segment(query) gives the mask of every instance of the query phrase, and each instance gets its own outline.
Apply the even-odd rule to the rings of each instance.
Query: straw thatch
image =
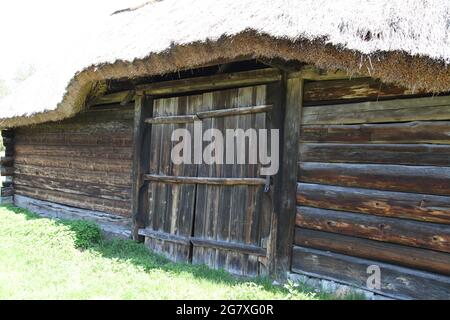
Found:
[[[35,73],[10,95],[0,101],[0,126],[16,126],[63,119],[74,115],[83,108],[86,97],[95,83],[106,79],[131,78],[160,74],[201,66],[215,61],[240,58],[271,58],[294,59],[313,64],[321,68],[342,69],[350,73],[364,74],[409,87],[431,91],[450,91],[450,71],[447,66],[450,61],[450,2],[439,0],[222,0],[164,0],[153,1],[142,7],[111,15],[91,42],[74,44],[70,56],[54,57],[52,65]]]

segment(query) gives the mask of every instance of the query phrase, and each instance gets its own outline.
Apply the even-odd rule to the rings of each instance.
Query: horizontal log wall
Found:
[[[110,108],[92,109],[67,120],[55,123],[49,123],[17,129],[15,139],[14,174],[15,194],[27,197],[61,204],[73,207],[119,215],[125,217],[131,216],[131,177],[132,155],[132,134],[134,113],[132,106],[111,105]]]
[[[0,204],[12,203],[14,194],[14,187],[12,182],[14,171],[14,132],[13,130],[2,130],[1,134],[4,148],[4,152],[0,158],[0,177],[1,175],[0,184]]]
[[[384,265],[385,281],[393,280],[390,287],[384,282],[382,289],[386,294],[405,297],[450,297],[450,206],[450,96],[446,95],[431,97],[402,88],[386,85],[367,78],[315,81],[305,83],[303,115],[300,133],[296,228],[295,232],[292,271],[364,286],[368,276],[360,266],[373,264]],[[407,270],[410,285],[397,283],[398,267]]]

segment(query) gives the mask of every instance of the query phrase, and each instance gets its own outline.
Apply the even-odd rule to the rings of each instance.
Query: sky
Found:
[[[47,63],[48,51],[64,51],[74,38],[85,37],[89,35],[97,24],[101,23],[101,17],[106,16],[117,10],[136,6],[146,1],[144,0],[24,0],[0,1],[0,79],[9,81],[25,70],[42,63]]]

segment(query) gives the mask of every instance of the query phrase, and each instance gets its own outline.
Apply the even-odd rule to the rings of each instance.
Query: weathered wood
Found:
[[[266,249],[256,246],[252,245],[248,245],[240,243],[236,243],[224,241],[205,239],[195,237],[191,237],[190,240],[194,246],[221,249],[233,251],[238,251],[236,252],[242,253],[259,256],[266,256]]]
[[[347,255],[395,264],[399,265],[447,275],[450,275],[450,254],[446,253],[423,249],[416,248],[394,244],[371,240],[320,231],[296,228],[295,237],[295,244],[300,246],[323,250],[331,251]]]
[[[145,196],[148,200],[148,209],[145,213],[147,229],[188,238],[192,235],[194,215],[196,185],[183,185],[153,182],[145,183],[149,189]],[[174,176],[178,175],[187,176],[195,176],[197,171],[196,165],[182,164],[178,165],[172,162],[170,156],[172,146],[171,133],[178,128],[185,128],[192,133],[194,124],[168,124],[152,126],[150,148],[150,160],[147,173],[152,174]],[[193,114],[201,108],[202,102],[201,95],[197,95],[154,100],[153,117]],[[189,262],[191,258],[191,243],[182,244],[149,237],[146,237],[145,242],[148,248],[155,252],[162,254],[173,261]]]
[[[99,211],[88,210],[70,206],[63,205],[50,201],[44,201],[20,195],[15,195],[15,205],[19,207],[28,209],[33,212],[45,217],[60,219],[83,220],[90,220],[96,222],[105,234],[127,238],[131,238],[131,219],[128,217],[124,217]]]
[[[304,142],[327,142],[350,143],[421,143],[450,144],[450,121],[414,121],[416,122],[398,123],[373,124],[337,125],[305,125],[301,126],[300,139]]]
[[[15,150],[15,154],[17,157],[24,156],[53,156],[57,155],[61,157],[74,158],[72,157],[99,159],[118,159],[131,161],[132,157],[132,147],[130,146],[125,147],[107,146],[96,146],[92,145],[80,146],[72,146],[68,145],[60,146],[54,146],[42,144],[43,145],[16,145]]]
[[[17,175],[20,175],[32,177],[43,177],[53,179],[71,180],[81,182],[96,184],[115,185],[126,185],[131,186],[131,179],[130,170],[122,172],[111,171],[111,172],[101,170],[97,171],[93,170],[84,170],[79,168],[75,170],[68,168],[48,167],[44,166],[24,165],[16,163],[14,168]]]
[[[151,126],[145,124],[145,119],[153,115],[153,99],[149,96],[144,96],[140,95],[136,97],[135,106],[134,133],[133,138],[133,155],[132,178],[132,211],[133,233],[133,239],[138,240],[144,240],[139,237],[139,229],[144,228],[146,223],[146,219],[145,215],[148,210],[148,201],[147,197],[148,187],[143,181],[142,176],[148,171],[150,158]]]
[[[151,118],[149,118],[145,119],[145,123],[152,124],[177,124],[190,123],[196,121],[200,120],[199,119],[194,113],[193,115],[178,115],[166,116],[162,116]]]
[[[273,219],[275,224],[273,226],[276,237],[275,244],[275,272],[278,277],[284,278],[287,274],[290,264],[290,253],[295,223],[295,189],[298,166],[297,167],[298,155],[299,129],[301,120],[303,93],[303,78],[300,77],[296,78],[287,78],[285,86],[285,97],[282,99],[285,104],[284,110],[279,110],[284,113],[284,123],[282,133],[282,139],[280,151],[281,157],[279,162],[281,164],[278,183],[273,187],[278,190],[274,196],[280,198],[275,201],[274,215]]]
[[[14,168],[12,167],[1,167],[0,170],[0,175],[3,176],[13,176],[14,174]]]
[[[422,166],[386,165],[370,164],[323,163],[310,162],[299,163],[299,170],[298,179],[303,182],[334,185],[348,187],[355,187],[386,190],[421,193],[441,195],[450,195],[450,168],[446,167]]]
[[[224,185],[228,186],[239,185],[265,185],[265,179],[259,178],[224,178],[202,177],[197,177],[175,176],[158,175],[150,174],[144,175],[144,179],[148,181],[153,181],[165,183],[178,184],[192,184],[215,185]]]
[[[298,227],[359,237],[386,242],[390,242],[404,245],[418,247],[450,253],[450,229],[448,225],[444,225],[433,223],[410,221],[402,219],[383,217],[348,212],[329,210],[300,206],[297,210],[296,224]]]
[[[117,215],[129,218],[131,210],[131,205],[129,200],[125,201],[119,200],[111,200],[63,192],[62,191],[44,190],[40,188],[20,185],[15,185],[15,194],[25,196],[31,198],[57,203],[78,208],[98,211]]]
[[[31,169],[37,167],[39,172],[46,168],[61,169],[71,169],[72,173],[80,172],[82,174],[89,174],[90,171],[94,174],[104,172],[112,174],[119,174],[123,176],[123,173],[131,172],[132,163],[128,160],[120,159],[97,158],[92,161],[87,162],[82,158],[71,158],[56,156],[36,156],[28,155],[24,156],[17,156],[14,160],[15,166],[23,168],[26,167]],[[132,181],[129,176],[125,181]],[[26,170],[27,174],[29,174],[33,171]]]
[[[180,236],[173,234],[164,232],[156,231],[149,229],[145,228],[147,229],[139,229],[139,235],[159,240],[168,241],[172,243],[174,243],[184,245],[189,245],[190,243],[190,238],[185,236]]]
[[[354,79],[341,79],[322,81],[308,81],[305,83],[304,100],[305,105],[311,105],[316,103],[339,100],[343,101],[351,99],[369,99],[392,98],[405,95],[424,93],[424,91],[414,91],[407,88],[385,84],[376,79],[370,78],[358,78]]]
[[[372,189],[349,188],[326,185],[299,183],[297,186],[297,201],[298,205],[345,211],[357,212],[383,216],[394,217],[424,221],[450,224],[450,197],[432,195],[409,193],[374,190]]]
[[[51,178],[35,176],[28,176],[20,174],[16,174],[14,178],[15,184],[31,187],[36,187],[45,190],[61,191],[62,192],[96,197],[100,199],[122,200],[129,201],[131,197],[131,190],[130,186],[125,184],[121,185],[94,184],[92,181],[82,182],[74,180],[68,180],[56,178]]]
[[[236,87],[251,86],[265,84],[281,80],[281,74],[277,69],[262,69],[237,73],[219,74],[213,76],[201,77],[178,80],[161,82],[137,86],[136,92],[141,92],[153,95],[171,95],[190,92],[209,90],[216,90]]]
[[[161,116],[153,118],[146,119],[144,122],[154,124],[174,124],[189,123],[200,120],[209,118],[220,117],[235,116],[251,114],[258,113],[267,112],[271,110],[273,106],[271,105],[259,105],[257,106],[244,107],[236,108],[229,108],[212,110],[204,111],[197,112],[196,114],[186,115],[165,116]]]
[[[14,161],[14,157],[1,157],[0,160],[0,165],[3,166],[7,167],[12,165]]]
[[[425,120],[450,120],[450,96],[431,97],[408,99],[400,99],[384,101],[376,101],[336,105],[307,107],[303,108],[302,124],[310,125],[325,124],[347,124],[370,123],[395,122]]]
[[[44,144],[51,145],[64,145],[77,146],[92,145],[99,146],[112,145],[116,147],[127,147],[131,145],[133,140],[131,128],[128,128],[126,132],[118,130],[112,133],[111,131],[105,132],[94,132],[86,133],[72,132],[68,130],[64,133],[55,133],[32,131],[30,132],[24,131],[15,138],[17,144],[26,145],[40,145]]]
[[[299,153],[300,161],[305,162],[332,162],[355,163],[371,163],[394,164],[416,165],[435,166],[450,166],[450,145],[416,144],[343,144],[321,143],[300,143]]]
[[[258,259],[264,256],[243,252],[241,248],[252,248],[257,247],[260,253],[268,235],[267,225],[260,222],[271,218],[271,203],[267,204],[268,194],[263,192],[263,185],[237,185],[233,186],[201,184],[197,186],[197,191],[195,212],[194,237],[206,240],[208,245],[197,245],[193,241],[192,264],[205,264],[213,268],[224,269],[234,274],[249,276],[264,275],[268,273],[267,269]],[[268,104],[267,90],[273,91],[279,84],[270,84],[272,85],[241,88],[222,91],[211,92],[203,94],[203,105],[206,110],[215,110],[216,108],[231,109],[237,106],[243,107]],[[266,113],[252,113],[225,117],[207,118],[203,119],[203,130],[216,129],[221,131],[239,128],[246,130],[250,128],[259,129],[269,128]],[[204,163],[198,166],[198,177],[218,178],[235,177],[248,178],[254,178],[259,176],[259,165],[237,164],[228,164],[222,165]],[[224,246],[218,247],[221,242],[226,242],[233,246],[237,244],[241,245],[236,251]],[[266,204],[268,210],[262,210],[262,203]]]
[[[268,112],[273,109],[273,105],[258,105],[254,106],[242,107],[232,108],[228,108],[212,110],[202,111],[196,114],[199,119],[202,119],[219,117],[238,116],[243,115],[259,113]]]
[[[91,101],[89,105],[92,106],[97,105],[112,104],[121,103],[119,104],[124,105],[134,100],[135,91],[131,90],[125,90],[127,91],[122,91],[108,94],[98,97],[95,100]]]
[[[12,187],[6,187],[2,186],[4,187],[0,187],[1,191],[1,197],[9,197],[14,195],[14,188]]]
[[[300,77],[306,80],[317,81],[325,80],[350,79],[362,77],[357,74],[349,74],[348,72],[341,70],[328,70],[320,69],[314,66],[310,65],[305,65],[299,71],[290,73],[288,74],[288,78],[298,78]]]
[[[450,277],[419,271],[366,259],[357,258],[329,252],[295,246],[293,250],[293,262],[292,267],[293,271],[315,277],[323,278],[334,281],[357,286],[367,290],[373,291],[396,298],[411,299],[450,299]],[[381,273],[381,289],[379,290],[367,287],[367,278],[373,274],[368,268],[373,265],[379,266]]]

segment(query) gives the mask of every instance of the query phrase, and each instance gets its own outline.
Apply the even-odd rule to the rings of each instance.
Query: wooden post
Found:
[[[145,124],[145,119],[152,117],[153,113],[153,99],[151,96],[141,95],[137,95],[135,101],[134,131],[133,142],[132,195],[132,231],[133,239],[137,241],[143,241],[144,238],[138,234],[139,229],[145,227],[146,223],[145,218],[148,211],[148,200],[147,196],[148,184],[144,180],[144,174],[147,174],[149,169],[150,151],[151,125],[146,123]]]
[[[282,102],[284,105],[284,117],[282,135],[282,139],[280,147],[280,170],[275,187],[274,215],[272,224],[273,240],[272,248],[274,257],[271,268],[271,272],[276,278],[285,279],[290,268],[292,249],[294,234],[296,210],[296,191],[298,164],[299,135],[301,120],[303,89],[303,79],[300,77],[289,77],[286,73],[283,79],[285,96]]]

